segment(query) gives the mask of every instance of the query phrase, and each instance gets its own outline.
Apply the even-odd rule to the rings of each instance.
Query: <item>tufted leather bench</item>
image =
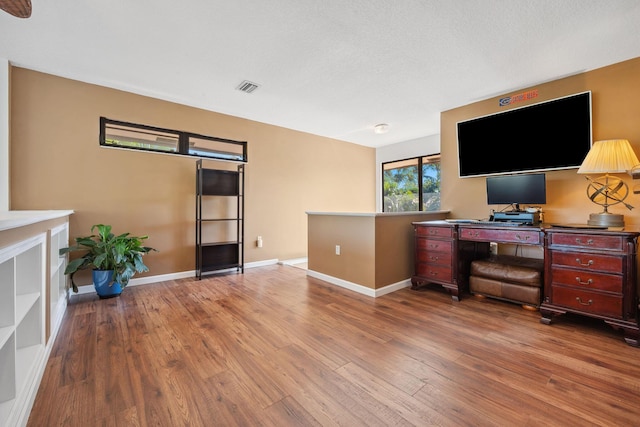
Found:
[[[543,283],[544,260],[506,255],[494,255],[489,258],[471,261],[469,285],[472,294],[495,298],[522,304],[525,308],[529,307],[538,308],[541,302],[541,290]]]

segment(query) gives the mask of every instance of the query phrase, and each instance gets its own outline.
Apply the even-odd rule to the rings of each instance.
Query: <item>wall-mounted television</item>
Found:
[[[487,205],[513,205],[516,211],[520,210],[520,205],[537,205],[546,204],[546,177],[544,173],[529,173],[531,174],[504,175],[490,176],[486,177]]]
[[[572,95],[472,119],[457,123],[457,135],[459,178],[513,173],[567,169],[579,167],[589,151],[592,143],[591,102],[591,91]]]

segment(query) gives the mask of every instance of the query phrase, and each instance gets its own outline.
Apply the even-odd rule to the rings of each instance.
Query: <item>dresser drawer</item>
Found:
[[[623,251],[624,249],[625,240],[622,236],[616,235],[603,235],[587,234],[554,232],[549,234],[549,244],[554,245],[571,246],[590,249],[607,249],[619,251]]]
[[[620,294],[622,294],[623,283],[623,279],[621,275],[616,275],[576,269],[561,268],[553,267],[552,272],[552,285],[559,284],[585,289],[598,290]]]
[[[452,283],[452,269],[450,266],[438,265],[422,263],[416,263],[416,275],[426,279],[427,280],[431,280]]]
[[[425,251],[429,252],[433,251],[442,252],[446,252],[451,253],[453,249],[453,241],[449,240],[438,240],[434,239],[418,238],[416,241],[418,252],[422,252]]]
[[[451,227],[421,226],[419,225],[415,227],[416,235],[420,237],[432,237],[453,238],[453,228]]]
[[[468,227],[464,227],[460,229],[460,239],[467,240],[488,242],[514,243],[523,244],[538,245],[542,243],[540,239],[540,232],[536,230],[521,230],[508,228],[502,229],[476,228]]]
[[[417,251],[416,257],[418,262],[428,263],[442,265],[451,266],[452,259],[452,255],[451,251],[446,252],[436,251],[430,251]]]
[[[589,291],[559,286],[552,286],[552,301],[554,305],[568,308],[589,313],[617,318],[622,318],[623,302],[622,296],[607,294],[601,294]]]
[[[552,265],[568,266],[569,267],[579,268],[591,271],[611,272],[621,274],[623,273],[623,257],[615,256],[610,256],[591,253],[569,252],[552,251],[551,254],[552,260],[551,258]]]

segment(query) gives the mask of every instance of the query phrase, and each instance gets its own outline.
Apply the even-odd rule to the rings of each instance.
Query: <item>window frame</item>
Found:
[[[104,147],[140,151],[207,159],[246,163],[248,162],[247,153],[247,142],[214,137],[191,132],[181,131],[153,126],[134,123],[111,119],[104,117],[100,117],[100,124],[99,145]],[[135,147],[110,143],[107,142],[107,131],[108,125],[118,126],[128,128],[133,132],[140,131],[141,134],[144,131],[175,135],[177,141],[176,150],[172,151],[141,147]],[[190,153],[190,143],[191,138],[214,142],[220,144],[233,146],[241,149],[241,154],[236,154],[237,150],[226,152],[219,150],[212,150],[210,155],[203,154],[201,150],[198,155]]]
[[[441,164],[441,153],[433,153],[435,154],[423,155],[402,159],[389,161],[381,163],[381,199],[382,203],[381,204],[382,212],[389,212],[385,210],[385,166],[390,164],[414,161],[417,161],[416,168],[417,166],[418,194],[418,210],[414,211],[400,211],[403,212],[420,212],[424,211],[424,191],[423,187],[424,181],[423,167],[425,163],[437,163],[435,162],[424,162],[423,159],[429,159],[438,158],[437,164]]]

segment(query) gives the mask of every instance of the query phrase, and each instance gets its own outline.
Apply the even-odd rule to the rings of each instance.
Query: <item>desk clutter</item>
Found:
[[[567,313],[573,313],[602,320],[613,328],[622,331],[627,345],[640,346],[640,329],[637,276],[637,241],[640,236],[639,231],[593,228],[569,228],[543,225],[514,227],[507,227],[469,222],[441,221],[413,222],[415,237],[415,272],[411,279],[413,289],[431,283],[440,285],[450,292],[453,301],[458,303],[467,293],[517,303],[531,309],[540,309],[540,323],[551,324],[554,317]],[[492,254],[489,247],[493,242],[542,248],[543,259]]]

